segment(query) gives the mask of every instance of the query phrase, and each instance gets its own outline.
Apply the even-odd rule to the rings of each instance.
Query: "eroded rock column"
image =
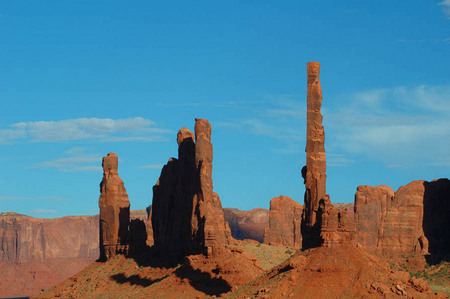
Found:
[[[302,176],[304,177],[305,189],[304,203],[302,221],[303,247],[311,247],[319,245],[317,224],[317,214],[319,207],[319,201],[325,197],[326,193],[326,161],[324,144],[325,140],[324,130],[322,124],[322,116],[321,112],[322,98],[321,84],[319,80],[320,66],[320,62],[308,62],[307,67],[307,128],[306,157],[306,165],[302,171]]]
[[[204,227],[204,247],[207,255],[214,254],[214,249],[227,244],[226,231],[226,226],[220,199],[218,195],[213,193],[212,169],[213,153],[213,147],[211,141],[211,127],[207,119],[196,119],[195,128],[195,136],[196,140],[195,147],[195,162],[199,179],[198,183],[197,198],[193,200],[198,204],[200,213],[199,217],[200,221]]]
[[[118,253],[127,253],[129,245],[128,235],[130,220],[130,203],[123,183],[118,174],[118,159],[117,155],[113,153],[109,153],[103,160],[102,164],[104,173],[102,182],[100,184],[100,190],[101,194],[99,199],[100,217],[100,259],[105,260],[112,258]]]

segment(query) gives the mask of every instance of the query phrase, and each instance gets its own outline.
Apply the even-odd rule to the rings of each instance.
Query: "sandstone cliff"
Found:
[[[372,187],[368,186],[359,186],[355,195],[355,217],[358,243],[369,251],[378,254],[393,255],[417,253],[426,255],[430,262],[435,262],[449,257],[450,233],[448,229],[450,222],[448,215],[450,215],[450,183],[448,179],[441,179],[430,182],[422,181],[414,181],[405,186],[401,186],[395,193],[389,186]]]

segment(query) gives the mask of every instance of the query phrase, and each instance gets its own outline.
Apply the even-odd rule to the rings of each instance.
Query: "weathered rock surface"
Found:
[[[264,233],[265,229],[269,227],[269,210],[267,209],[256,208],[249,211],[242,211],[237,209],[231,208],[223,208],[225,220],[229,224],[233,238],[240,240],[248,239],[252,239],[262,243],[264,240]]]
[[[191,254],[205,253],[209,255],[214,253],[214,249],[226,245],[231,234],[226,224],[219,196],[213,192],[212,175],[212,164],[213,156],[211,138],[211,128],[208,120],[196,119],[195,130],[195,143],[193,133],[186,128],[182,128],[177,134],[178,152],[178,159],[173,158],[164,166],[159,179],[153,189],[152,222],[153,235],[155,248],[174,258],[179,258]]]
[[[431,182],[421,181],[414,181],[405,186],[401,186],[395,193],[387,186],[372,187],[368,186],[359,186],[355,195],[355,218],[357,229],[357,242],[369,251],[378,254],[393,255],[418,253],[426,255],[430,262],[436,262],[449,257],[450,233],[448,229],[450,222],[448,215],[450,214],[450,183],[448,179],[440,179]]]
[[[344,244],[349,245],[355,245],[355,223],[353,217],[349,217],[345,209],[338,209],[333,206],[330,201],[327,194],[325,198],[320,200],[318,215],[318,223],[320,226],[320,237],[322,246],[333,247]]]
[[[349,217],[353,218],[354,216],[354,203],[333,203],[333,206],[338,209],[341,210],[345,210],[347,213]]]
[[[396,274],[391,271],[388,263],[377,257],[368,253],[360,248],[343,244],[332,248],[322,247],[310,249],[294,255],[288,260],[272,269],[233,293],[228,297],[233,298],[446,298],[444,294],[434,294],[427,286],[426,282],[417,280],[403,281],[399,282]]]
[[[115,153],[110,153],[103,158],[102,166],[104,171],[103,175],[103,179],[100,185],[100,190],[101,194],[99,199],[100,217],[100,259],[104,260],[112,258],[118,253],[122,253],[127,252],[129,245],[130,203],[123,183],[118,174],[118,157]]]
[[[274,197],[270,202],[269,221],[269,227],[265,230],[264,237],[264,243],[270,245],[284,246],[295,249],[301,249],[302,245],[301,224],[302,206],[287,196]]]
[[[388,186],[383,186],[385,185],[375,187],[363,185],[365,186],[358,186],[355,196],[355,220],[357,235],[357,242],[365,247],[365,249],[373,253],[381,253],[381,249],[380,238],[383,234],[385,220],[387,211],[391,206],[395,192]]]

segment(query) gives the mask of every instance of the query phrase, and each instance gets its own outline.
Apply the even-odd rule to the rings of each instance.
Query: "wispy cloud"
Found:
[[[328,108],[325,119],[331,141],[331,145],[352,154],[358,153],[382,160],[387,165],[405,166],[418,165],[444,165],[450,161],[450,86],[437,86],[422,85],[408,88],[402,86],[393,88],[372,90],[356,93],[347,97],[347,104],[335,110]]]
[[[159,169],[159,170],[163,168],[164,165],[160,164],[151,164],[147,165],[144,165],[139,168],[146,169]]]
[[[327,166],[336,167],[343,167],[348,166],[354,162],[354,160],[348,158],[343,154],[339,154],[327,153],[326,156],[327,162]]]
[[[62,201],[67,200],[67,199],[63,197],[53,196],[0,196],[0,201],[15,201],[20,200],[18,201],[25,200],[32,200],[30,201],[37,200],[47,200]]]
[[[219,122],[215,123],[217,126],[226,127],[237,130],[243,133],[264,136],[276,139],[291,140],[304,140],[300,135],[299,137],[298,131],[291,127],[280,127],[273,123],[257,118],[250,118],[252,119],[238,120],[231,120],[227,122]]]
[[[215,126],[226,128],[237,131],[241,133],[266,137],[274,139],[282,142],[277,142],[277,147],[270,150],[278,154],[295,154],[300,147],[300,143],[304,140],[304,135],[298,132],[303,132],[304,124],[306,117],[306,106],[304,101],[299,101],[295,95],[265,95],[261,101],[245,101],[246,109],[250,110],[250,117],[230,119],[223,121],[214,123]]]
[[[450,0],[445,0],[443,1],[438,3],[438,5],[442,6],[442,9],[447,18],[450,19]]]
[[[135,117],[124,119],[92,118],[86,118],[70,119],[58,121],[47,121],[21,122],[10,125],[9,128],[0,130],[0,144],[10,144],[20,140],[30,142],[57,142],[75,140],[97,140],[107,142],[141,141],[152,142],[166,140],[162,135],[171,131],[155,127],[156,124],[152,121],[141,117]]]
[[[53,160],[37,163],[31,166],[31,168],[54,168],[59,171],[68,172],[102,172],[102,167],[100,166],[102,159],[102,155],[98,153],[85,153],[83,148],[72,148],[64,153],[69,156],[53,159]]]

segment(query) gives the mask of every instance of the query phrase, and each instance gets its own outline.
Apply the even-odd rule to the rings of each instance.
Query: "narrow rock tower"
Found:
[[[326,193],[326,167],[325,146],[324,148],[325,138],[324,129],[322,123],[323,118],[321,113],[322,97],[321,84],[319,80],[320,66],[320,62],[307,62],[307,129],[306,158],[306,165],[302,170],[302,175],[304,179],[305,187],[304,203],[302,221],[303,247],[311,247],[318,246],[320,242],[317,238],[318,234],[317,215],[319,208],[319,201],[325,197]]]
[[[100,196],[99,200],[100,216],[100,260],[107,260],[119,253],[127,253],[129,245],[128,234],[130,219],[130,203],[123,183],[118,174],[118,157],[115,153],[110,153],[103,158],[102,165],[104,173],[102,182],[100,184]]]
[[[196,141],[195,146],[195,163],[198,175],[198,190],[194,202],[199,206],[199,215],[200,219],[204,219],[204,249],[206,254],[210,255],[214,253],[214,249],[222,245],[227,244],[225,220],[219,196],[213,192],[212,170],[213,152],[213,147],[211,141],[211,127],[207,119],[195,119],[195,137]]]
[[[308,62],[307,67],[307,129],[306,158],[306,165],[302,170],[302,175],[304,179],[305,187],[304,203],[302,215],[302,223],[301,227],[303,240],[302,247],[304,249],[321,246],[332,247],[344,244],[354,244],[355,232],[355,225],[353,219],[349,217],[346,211],[337,209],[331,204],[330,197],[326,192],[326,175],[325,138],[324,129],[322,123],[323,118],[321,113],[322,97],[321,85],[319,80],[320,68],[320,62]]]

